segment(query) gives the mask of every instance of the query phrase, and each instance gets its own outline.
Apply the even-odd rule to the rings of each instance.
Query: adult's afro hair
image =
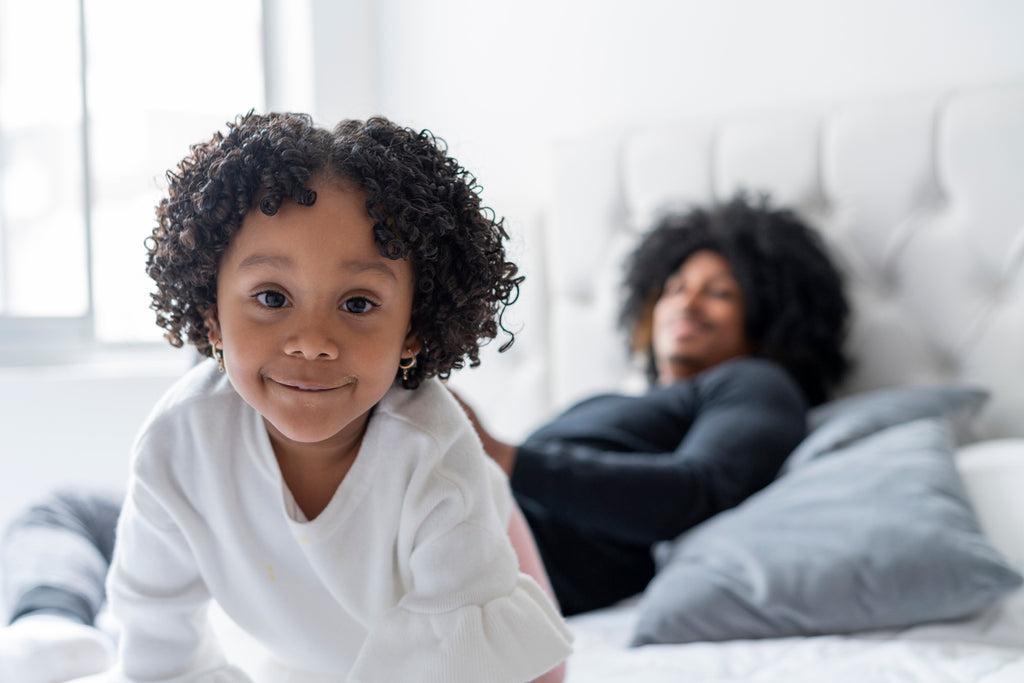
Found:
[[[696,207],[687,212],[666,215],[646,234],[627,262],[619,323],[628,335],[634,351],[648,354],[647,375],[651,382],[657,380],[651,350],[651,313],[667,279],[684,261],[697,251],[708,250],[718,253],[729,262],[743,292],[746,309],[746,337],[754,345],[756,355],[776,361],[792,374],[812,406],[827,400],[831,388],[844,377],[850,364],[843,350],[849,314],[842,276],[829,256],[819,234],[790,211],[771,208],[765,196],[751,202],[743,192],[726,202],[709,208]]]
[[[315,126],[308,115],[284,113],[260,114],[248,113],[227,124],[227,130],[191,147],[190,153],[167,176],[169,191],[157,208],[157,225],[147,240],[147,271],[156,283],[151,305],[168,341],[177,348],[191,342],[203,356],[212,354],[204,318],[215,307],[218,263],[246,214],[255,209],[273,216],[285,200],[311,206],[317,199],[309,184],[312,178],[351,183],[365,192],[367,213],[373,219],[375,240],[382,255],[390,259],[409,258],[416,276],[412,324],[422,337],[422,348],[404,386],[414,389],[424,377],[446,376],[467,363],[478,366],[480,344],[497,337],[504,308],[516,299],[521,280],[516,265],[505,258],[503,221],[481,205],[477,180],[448,155],[445,143],[428,132],[398,126],[383,117],[342,121],[331,131]],[[509,337],[502,350],[514,342],[514,335],[502,327]]]

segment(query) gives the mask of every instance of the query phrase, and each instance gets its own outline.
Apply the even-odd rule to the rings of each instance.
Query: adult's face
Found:
[[[652,344],[658,384],[666,385],[690,376],[724,361],[752,354],[752,346],[745,336],[745,305],[742,290],[728,261],[717,252],[702,250],[693,254],[673,273],[666,280],[661,294],[654,306],[652,320]]]

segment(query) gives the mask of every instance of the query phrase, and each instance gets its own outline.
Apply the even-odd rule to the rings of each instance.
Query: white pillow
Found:
[[[983,530],[994,546],[1019,568],[1024,568],[1024,474],[1024,438],[1006,438],[979,442],[960,448],[956,454],[956,464],[964,481],[970,499]]]

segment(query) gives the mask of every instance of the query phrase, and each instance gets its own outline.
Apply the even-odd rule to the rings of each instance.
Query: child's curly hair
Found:
[[[742,289],[746,307],[746,336],[754,345],[756,355],[774,360],[791,373],[813,406],[827,400],[831,388],[844,378],[850,365],[843,348],[850,311],[842,275],[833,262],[819,234],[790,211],[771,208],[767,196],[750,201],[742,191],[723,204],[665,216],[644,237],[627,264],[619,323],[629,333],[634,351],[648,354],[648,380],[657,380],[651,348],[651,313],[668,277],[695,252],[708,249],[727,259]]]
[[[422,347],[403,386],[414,389],[422,379],[436,375],[447,377],[453,369],[478,365],[480,344],[497,337],[499,326],[509,337],[500,350],[512,344],[515,335],[500,324],[505,307],[516,300],[522,279],[515,264],[506,259],[503,243],[509,236],[490,208],[481,206],[476,179],[447,154],[446,144],[430,132],[400,127],[382,117],[341,121],[332,132],[315,126],[308,115],[288,113],[256,114],[250,112],[227,124],[227,132],[191,147],[190,154],[167,176],[170,191],[157,207],[157,225],[147,240],[147,271],[157,284],[151,305],[168,341],[177,348],[191,342],[202,355],[212,355],[205,318],[216,305],[218,262],[249,211],[257,209],[274,216],[283,201],[292,200],[307,207],[317,200],[308,183],[314,176],[357,185],[366,195],[366,205],[380,253],[389,259],[410,258],[416,277],[412,322],[422,339]]]

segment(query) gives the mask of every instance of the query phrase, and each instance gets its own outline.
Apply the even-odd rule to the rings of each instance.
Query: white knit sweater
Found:
[[[548,597],[530,577],[520,573],[506,530],[511,499],[505,475],[486,457],[470,423],[449,392],[435,379],[414,391],[393,387],[374,409],[357,458],[327,507],[313,521],[305,521],[284,484],[261,416],[243,401],[210,361],[189,372],[161,399],[136,441],[129,495],[118,528],[117,545],[108,584],[111,608],[122,629],[120,663],[109,680],[223,683],[251,680],[225,659],[206,622],[205,611],[211,597],[274,658],[271,680],[296,681],[521,683],[549,670],[569,654],[571,635]]]

